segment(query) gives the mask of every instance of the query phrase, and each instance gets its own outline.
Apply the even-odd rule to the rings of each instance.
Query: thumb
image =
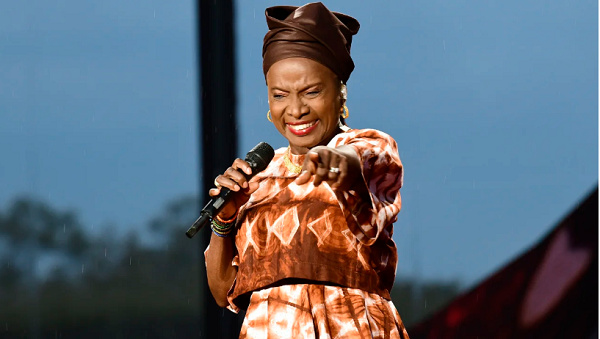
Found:
[[[305,161],[304,165],[307,165],[308,162],[311,162],[315,164],[316,165],[319,161],[319,159],[320,157],[318,152],[314,150],[310,150],[307,154],[307,158],[306,156]]]
[[[298,185],[302,185],[306,183],[310,180],[311,176],[311,173],[305,170],[296,178],[295,183]]]

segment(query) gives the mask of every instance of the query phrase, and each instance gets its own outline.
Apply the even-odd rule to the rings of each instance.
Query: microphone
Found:
[[[204,226],[221,211],[225,204],[232,196],[236,192],[232,191],[228,188],[222,187],[219,195],[209,201],[207,205],[203,209],[200,214],[200,216],[189,229],[186,233],[187,237],[191,238]],[[253,172],[249,175],[240,170],[237,170],[241,173],[249,180],[257,173],[263,171],[274,157],[274,150],[270,145],[264,142],[261,142],[246,154],[245,160],[250,166]]]

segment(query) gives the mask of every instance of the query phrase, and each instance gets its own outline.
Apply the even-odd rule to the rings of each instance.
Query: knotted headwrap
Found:
[[[345,84],[354,68],[354,64],[350,54],[352,36],[358,32],[360,26],[357,20],[344,14],[329,11],[321,2],[307,4],[301,7],[289,6],[278,6],[267,8],[265,13],[269,31],[264,37],[263,50],[263,70],[265,77],[270,67],[276,62],[283,59],[296,57],[309,58],[322,64],[334,72],[344,84]]]

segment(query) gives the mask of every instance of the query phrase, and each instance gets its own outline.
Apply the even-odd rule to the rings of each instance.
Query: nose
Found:
[[[299,119],[310,112],[309,107],[303,102],[301,98],[295,96],[291,98],[290,97],[291,101],[289,105],[287,112],[288,114],[296,119]]]

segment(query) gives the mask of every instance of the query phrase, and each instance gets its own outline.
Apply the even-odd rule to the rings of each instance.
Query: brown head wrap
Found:
[[[350,54],[352,36],[358,32],[360,26],[357,20],[344,14],[329,11],[321,2],[307,4],[301,7],[285,6],[279,6],[267,8],[265,13],[269,31],[264,37],[263,50],[263,70],[265,77],[270,67],[277,61],[288,58],[299,57],[312,59],[324,65],[333,71],[345,84],[354,68],[354,64]]]

